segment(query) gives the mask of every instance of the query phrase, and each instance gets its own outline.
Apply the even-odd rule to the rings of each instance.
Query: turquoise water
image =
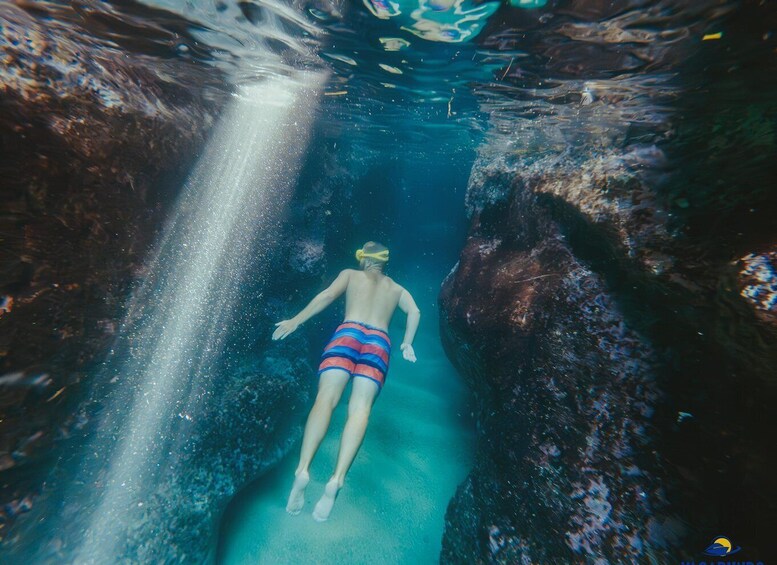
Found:
[[[608,377],[598,358],[620,359],[633,349],[629,333],[587,342],[583,332],[550,332],[587,311],[590,285],[561,309],[547,290],[558,265],[499,260],[499,247],[518,256],[557,250],[561,270],[574,258],[573,281],[596,272],[612,301],[655,356],[646,365],[665,399],[655,401],[657,432],[644,429],[597,400],[590,407],[605,431],[619,427],[657,445],[639,454],[665,467],[644,473],[675,506],[662,527],[645,527],[671,547],[674,517],[693,528],[739,521],[764,544],[777,511],[761,501],[771,494],[773,418],[757,407],[774,405],[753,376],[773,382],[777,251],[774,224],[775,74],[777,11],[735,0],[586,2],[533,0],[270,0],[232,2],[225,0],[109,0],[97,3],[6,3],[0,14],[4,115],[0,125],[8,190],[1,237],[8,250],[1,296],[0,377],[0,563],[191,563],[438,563],[448,506],[476,460],[476,425],[481,440],[472,497],[447,519],[447,560],[493,561],[547,547],[552,555],[619,556],[625,542],[641,552],[643,540],[608,513],[622,503],[636,526],[643,499],[625,500],[637,467],[610,470],[629,446],[614,435],[596,469],[578,445],[599,446],[598,430],[583,439],[570,424],[576,410],[541,392],[558,374],[568,376],[573,397],[592,374]],[[395,348],[387,383],[374,408],[367,434],[328,522],[316,523],[310,515],[334,466],[350,390],[346,390],[315,461],[303,513],[291,517],[284,511],[299,451],[299,427],[312,404],[316,378],[313,363],[343,313],[340,301],[283,343],[271,342],[272,323],[294,314],[344,268],[355,267],[353,251],[371,239],[391,248],[389,274],[414,294],[423,314],[412,365]],[[450,336],[451,358],[462,365],[474,347],[517,336],[514,342],[475,361],[484,378],[465,386],[440,345],[438,307],[440,284],[459,259],[467,271],[467,254],[475,287],[459,288],[463,326],[487,328],[476,336]],[[532,330],[526,361],[534,376],[487,356],[519,351],[527,313],[490,326],[489,307],[508,312],[527,301],[547,320]],[[587,499],[575,485],[578,468],[616,476],[608,492],[594,480]],[[545,301],[534,302],[519,286],[534,280]],[[390,328],[396,346],[405,327],[399,313]],[[548,423],[548,439],[527,429]],[[495,383],[500,394],[478,396]],[[559,513],[575,518],[557,527]]]
[[[356,159],[364,168],[351,193],[362,222],[353,234],[343,230],[328,273],[322,275],[322,284],[327,284],[340,268],[350,267],[351,249],[369,238],[385,242],[391,247],[392,258],[386,273],[412,293],[421,311],[421,321],[414,345],[418,360],[415,364],[404,361],[398,348],[405,328],[405,315],[397,310],[389,329],[394,346],[387,381],[373,408],[366,435],[327,523],[314,522],[311,513],[333,469],[347,412],[349,385],[333,415],[330,428],[311,466],[311,481],[307,489],[305,508],[295,517],[284,511],[298,459],[299,442],[279,464],[236,495],[222,518],[216,562],[225,564],[270,563],[438,563],[446,509],[456,490],[471,469],[475,452],[475,431],[470,392],[442,349],[439,333],[438,294],[442,281],[456,262],[457,248],[466,230],[463,196],[473,156],[456,136],[438,136],[425,144],[425,150],[409,157],[400,145],[390,145],[391,135],[372,135],[374,141],[383,147],[379,153],[357,153]],[[318,341],[310,340],[317,356],[343,312],[342,298],[312,321],[323,330]],[[301,191],[318,174],[313,166],[301,179]],[[298,289],[303,306],[316,289]],[[403,128],[424,130],[425,124],[408,122]],[[306,414],[312,404],[312,398],[304,408]],[[315,382],[315,370],[308,377]]]
[[[313,463],[303,511],[297,516],[287,515],[285,507],[298,457],[297,448],[273,471],[237,495],[225,518],[222,530],[218,562],[227,565],[267,563],[410,563],[438,563],[446,508],[457,487],[472,466],[474,431],[467,409],[467,391],[442,350],[437,329],[436,293],[431,292],[440,281],[423,286],[415,284],[424,290],[416,297],[423,316],[415,346],[419,362],[411,364],[402,360],[397,350],[393,350],[388,380],[373,408],[366,436],[328,521],[320,524],[312,519],[311,512],[332,471],[346,414],[349,386],[333,416],[328,433]],[[403,317],[399,313],[390,328],[394,342],[401,337]]]

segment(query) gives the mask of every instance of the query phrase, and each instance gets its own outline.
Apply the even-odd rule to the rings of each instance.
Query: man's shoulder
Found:
[[[403,287],[398,283],[390,277],[387,276],[386,279],[388,279],[389,284],[391,284],[394,289],[400,291],[400,292],[404,290],[404,287]]]

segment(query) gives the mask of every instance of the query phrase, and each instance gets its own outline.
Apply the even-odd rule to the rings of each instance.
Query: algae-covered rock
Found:
[[[159,10],[154,14],[164,18],[157,37],[137,40],[138,52],[111,48],[110,32],[70,5],[57,6],[5,3],[1,8],[0,56],[3,61],[0,85],[3,107],[0,122],[3,214],[0,223],[3,250],[0,286],[0,395],[0,465],[3,474],[0,519],[6,524],[31,504],[56,442],[79,432],[92,416],[78,407],[91,388],[89,372],[114,339],[128,285],[143,275],[142,260],[159,228],[166,208],[177,186],[183,179],[218,112],[224,93],[218,87],[219,75],[193,64],[149,55],[144,51],[183,22]]]
[[[472,221],[467,243],[441,291],[441,334],[446,350],[477,396],[480,443],[475,467],[447,510],[442,562],[574,562],[585,559],[665,562],[687,547],[704,543],[709,531],[725,531],[736,519],[769,522],[776,510],[762,495],[775,490],[774,482],[760,470],[773,466],[774,454],[767,447],[774,420],[768,408],[774,401],[772,369],[777,353],[777,338],[771,320],[774,274],[769,250],[740,257],[723,254],[714,239],[690,235],[673,213],[672,194],[684,189],[659,149],[631,147],[620,150],[589,149],[548,157],[481,159],[471,174],[468,199]],[[755,550],[765,551],[770,539],[764,527],[739,536]],[[714,504],[705,493],[728,492]],[[763,228],[754,224],[752,237]]]
[[[478,400],[480,441],[476,465],[448,509],[442,559],[445,563],[484,562],[570,562],[580,556],[639,561],[649,553],[669,558],[651,530],[651,523],[665,515],[664,462],[655,452],[656,433],[652,421],[661,394],[656,382],[656,354],[649,342],[632,329],[602,277],[576,258],[549,206],[542,203],[541,181],[533,192],[521,181],[507,189],[506,204],[487,207],[475,214],[473,227],[458,265],[444,283],[441,295],[441,330],[446,350],[472,388]]]

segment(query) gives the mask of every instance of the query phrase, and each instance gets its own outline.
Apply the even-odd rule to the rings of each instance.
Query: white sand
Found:
[[[437,332],[437,314],[434,296],[430,294],[417,301],[424,315],[415,346],[419,361],[414,365],[403,360],[398,346],[402,337],[404,316],[398,312],[391,334],[394,345],[387,382],[374,407],[365,439],[327,522],[316,523],[311,513],[333,469],[347,408],[348,388],[333,416],[329,431],[313,463],[304,508],[298,516],[288,516],[285,508],[298,456],[297,448],[280,465],[278,470],[263,478],[258,485],[241,494],[223,529],[220,556],[224,564],[327,564],[438,563],[446,508],[458,484],[463,480],[471,466],[474,447],[474,430],[463,415],[467,391],[442,351]]]

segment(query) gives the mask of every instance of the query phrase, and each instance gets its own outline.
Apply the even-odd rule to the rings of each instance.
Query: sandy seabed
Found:
[[[387,383],[374,405],[365,439],[327,523],[316,523],[311,513],[334,467],[341,433],[345,422],[350,384],[333,416],[329,431],[313,463],[303,511],[297,516],[289,516],[284,510],[298,458],[298,447],[271,473],[239,495],[223,528],[219,563],[226,565],[265,564],[438,563],[446,506],[471,467],[474,448],[474,429],[466,414],[467,389],[443,353],[438,334],[436,297],[429,295],[418,301],[424,315],[414,344],[419,362],[411,364],[403,360],[398,347],[403,331],[404,315],[398,313],[390,332],[394,344]]]

